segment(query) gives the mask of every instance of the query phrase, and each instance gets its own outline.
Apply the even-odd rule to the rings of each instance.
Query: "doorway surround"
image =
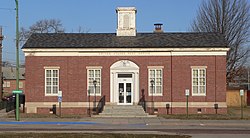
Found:
[[[139,67],[134,62],[127,60],[120,60],[111,65],[110,70],[110,104],[115,105],[137,105],[139,101]],[[133,82],[131,84],[131,103],[127,102],[129,103],[123,102],[125,103],[119,103],[119,94],[120,96],[119,87],[119,83],[121,79],[121,78],[117,76],[124,76],[120,74],[123,74],[130,74],[133,76],[129,79],[123,78],[125,84],[127,79],[129,82]]]

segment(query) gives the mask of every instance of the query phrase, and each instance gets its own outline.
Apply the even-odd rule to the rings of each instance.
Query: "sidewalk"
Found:
[[[208,138],[233,138],[235,137],[248,138],[250,134],[250,120],[189,120],[171,119],[167,119],[159,117],[148,118],[94,118],[86,117],[84,118],[20,118],[20,121],[15,121],[15,118],[0,118],[0,132],[17,133],[82,133],[114,133],[137,134],[148,134],[159,135],[157,134],[166,135],[189,135],[195,138],[201,138],[199,137]]]
[[[125,126],[129,125],[134,127],[132,128],[146,128],[153,127],[158,129],[163,128],[169,127],[170,128],[180,128],[197,127],[202,128],[215,127],[219,129],[224,128],[232,128],[234,127],[239,128],[243,128],[249,130],[250,130],[250,120],[191,120],[169,119],[165,119],[160,117],[146,118],[93,118],[88,117],[84,118],[80,118],[78,119],[70,118],[20,118],[20,121],[15,121],[15,118],[0,118],[0,125],[4,124],[8,124],[9,121],[13,125],[26,124],[30,124],[26,122],[32,122],[31,125],[53,125],[53,123],[57,125],[68,125],[66,124],[85,125],[90,126],[93,128],[101,128],[106,129],[105,126],[109,126],[116,130],[116,125]]]
[[[197,137],[210,138],[220,137],[221,138],[232,138],[237,137],[248,138],[250,134],[250,120],[191,120],[169,119],[165,119],[160,117],[148,118],[93,118],[87,117],[85,118],[80,118],[76,119],[68,118],[20,118],[20,121],[15,121],[15,118],[0,118],[0,132],[17,133],[77,133],[115,133],[138,134],[151,134],[158,135],[156,134],[169,135],[190,135],[195,138]]]

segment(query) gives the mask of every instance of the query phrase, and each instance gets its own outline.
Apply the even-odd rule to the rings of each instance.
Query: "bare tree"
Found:
[[[199,32],[218,32],[224,34],[226,40],[230,49],[227,56],[227,81],[229,82],[233,80],[236,75],[241,72],[240,69],[246,61],[249,55],[248,53],[250,48],[243,45],[247,44],[250,34],[250,6],[246,0],[210,0],[208,1],[204,1],[200,7],[198,14],[194,21],[192,25],[192,31]]]
[[[76,32],[73,28],[72,31],[72,33],[89,33],[90,31],[90,29],[87,29],[81,26],[79,26],[76,30]]]
[[[36,33],[61,33],[65,32],[65,30],[61,22],[61,20],[55,19],[43,19],[45,20],[40,20],[36,22],[36,23],[29,27],[29,29],[26,29],[22,27],[20,31],[20,41],[22,41],[22,42],[27,40],[31,35],[31,34]]]

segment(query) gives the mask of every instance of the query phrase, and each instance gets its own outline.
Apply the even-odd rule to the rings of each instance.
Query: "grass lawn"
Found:
[[[184,135],[178,136],[180,135],[161,135],[143,134],[115,134],[107,133],[97,134],[93,133],[89,134],[85,133],[0,133],[0,137],[3,138],[45,138],[49,137],[58,138],[70,138],[68,137],[77,138],[191,138],[191,136]]]

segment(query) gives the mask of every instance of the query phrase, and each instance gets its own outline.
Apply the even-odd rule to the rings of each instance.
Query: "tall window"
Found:
[[[59,69],[45,69],[45,94],[48,95],[56,95],[54,96],[58,95],[59,85]]]
[[[20,81],[19,84],[19,88],[23,88],[23,82]]]
[[[101,95],[101,69],[88,69],[88,86],[89,94],[91,95],[95,95],[95,94],[97,95]],[[94,83],[94,79],[96,82],[96,86],[95,88],[93,81]]]
[[[149,95],[152,95],[153,92],[153,95],[158,96],[160,95],[161,97],[163,89],[162,87],[163,85],[162,86],[163,82],[163,78],[162,75],[163,77],[162,69],[149,69],[149,77],[148,81],[149,89]],[[153,86],[151,83],[153,79]]]
[[[206,69],[204,68],[192,68],[192,95],[205,96],[206,94]]]

